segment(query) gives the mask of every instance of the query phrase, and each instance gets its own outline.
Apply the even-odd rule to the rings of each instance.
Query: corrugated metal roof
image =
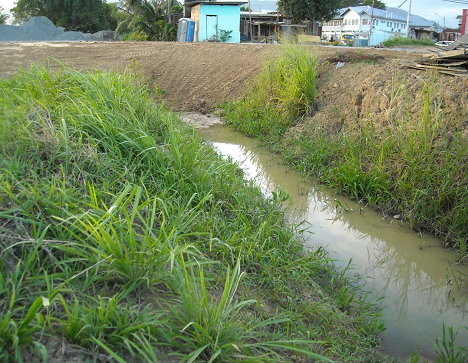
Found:
[[[425,26],[429,27],[434,25],[434,21],[429,20],[417,15],[411,13],[410,18],[410,24],[414,26]],[[406,20],[407,15],[407,11],[406,11],[402,9],[392,8],[388,7],[388,9],[392,11],[396,14],[405,18]]]

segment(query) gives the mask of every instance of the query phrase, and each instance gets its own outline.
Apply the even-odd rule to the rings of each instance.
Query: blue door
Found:
[[[211,40],[217,40],[218,38],[218,16],[216,15],[207,15],[206,18],[206,39]]]

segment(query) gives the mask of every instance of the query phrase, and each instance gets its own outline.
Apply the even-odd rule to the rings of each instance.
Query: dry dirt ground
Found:
[[[18,69],[28,67],[34,63],[49,63],[51,67],[57,67],[57,61],[81,70],[97,69],[122,71],[136,62],[150,79],[156,83],[164,92],[164,97],[172,108],[179,111],[207,111],[226,101],[240,97],[246,92],[245,84],[259,71],[265,60],[278,52],[281,46],[266,44],[235,44],[189,43],[139,42],[85,42],[54,43],[38,42],[36,43],[0,43],[0,76],[9,76],[15,73]],[[310,51],[318,54],[321,58],[330,62],[369,61],[391,62],[402,59],[409,61],[421,58],[425,49],[414,50],[362,49],[353,49],[342,47],[309,46]]]

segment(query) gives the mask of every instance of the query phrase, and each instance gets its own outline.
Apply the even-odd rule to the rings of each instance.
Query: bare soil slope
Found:
[[[21,67],[27,67],[33,63],[46,63],[49,59],[51,67],[58,67],[53,59],[81,70],[96,69],[122,71],[136,61],[142,69],[164,92],[165,97],[172,108],[182,111],[204,111],[217,106],[222,103],[242,96],[246,92],[245,82],[250,80],[261,68],[265,59],[275,54],[281,48],[277,45],[257,44],[174,43],[154,42],[141,42],[43,43],[0,43],[0,76],[7,76],[13,74]],[[416,59],[421,57],[421,51],[407,50],[401,51],[382,49],[354,49],[339,47],[310,46],[311,52],[317,53],[324,59],[334,62],[344,62],[365,60]]]
[[[337,69],[334,63],[322,63],[319,73],[318,85],[319,93],[317,103],[317,112],[310,118],[305,120],[296,128],[305,129],[321,120],[329,128],[331,133],[341,128],[343,124],[353,125],[358,128],[362,118],[368,118],[381,127],[386,126],[391,120],[409,118],[413,115],[419,115],[428,91],[433,101],[450,120],[447,132],[457,130],[463,130],[467,133],[468,121],[468,78],[454,77],[428,71],[417,71],[405,68],[397,60],[373,61],[364,60],[351,62]]]

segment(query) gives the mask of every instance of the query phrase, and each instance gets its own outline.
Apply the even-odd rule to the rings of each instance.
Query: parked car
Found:
[[[438,41],[438,42],[434,44],[437,46],[439,46],[446,47],[453,43],[453,41]]]
[[[351,33],[345,33],[341,35],[341,39],[340,40],[341,44],[346,45],[353,45],[354,39],[355,39],[355,35]]]

